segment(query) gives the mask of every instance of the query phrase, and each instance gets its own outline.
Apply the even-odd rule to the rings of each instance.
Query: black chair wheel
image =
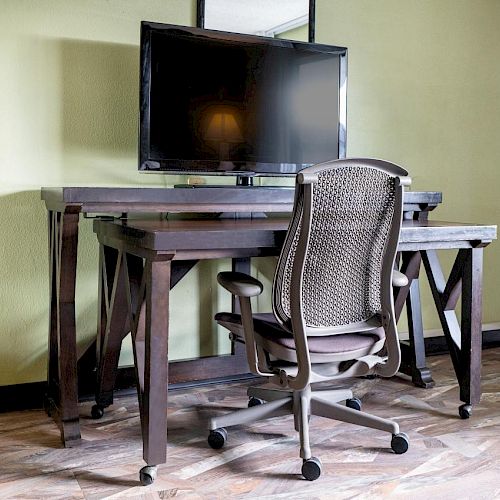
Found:
[[[143,486],[147,486],[152,484],[156,478],[157,476],[157,466],[144,466],[140,471],[140,481]]]
[[[252,407],[264,404],[265,402],[264,400],[252,396],[252,397],[249,398],[248,405],[249,408]]]
[[[303,461],[302,468],[302,474],[304,478],[310,481],[313,481],[319,478],[321,474],[321,470],[322,466],[320,459],[316,457],[312,457],[308,459]]]
[[[224,446],[226,442],[228,437],[227,432],[224,428],[218,428],[210,431],[208,438],[208,442],[209,446],[213,449],[220,449]]]
[[[91,415],[93,419],[99,419],[103,417],[104,413],[104,409],[102,406],[95,404],[97,405],[93,405],[91,409]]]
[[[361,410],[362,406],[361,400],[355,397],[351,398],[346,400],[346,406],[349,408],[359,411]]]
[[[472,406],[467,404],[464,404],[459,407],[459,414],[461,419],[469,419],[472,413]]]
[[[399,433],[392,436],[391,445],[392,450],[397,454],[403,454],[408,450],[409,446],[409,437],[404,433]]]

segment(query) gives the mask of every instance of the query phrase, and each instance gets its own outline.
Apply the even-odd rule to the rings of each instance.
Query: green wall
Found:
[[[500,2],[495,0],[317,0],[316,17],[316,41],[348,47],[348,96],[347,119],[348,155],[379,157],[399,163],[409,171],[413,179],[412,190],[434,190],[443,192],[443,204],[431,215],[434,219],[498,224],[500,220],[499,184],[500,137]],[[494,243],[485,250],[484,270],[484,323],[494,323],[500,320],[497,290],[500,279],[500,245]],[[424,295],[424,325],[426,329],[438,328],[439,322],[431,302],[425,279],[421,279]],[[447,268],[450,262],[449,256],[442,261]]]
[[[275,37],[277,38],[288,39],[292,40],[303,41],[308,42],[308,25],[304,25],[279,34]]]
[[[0,385],[44,380],[46,371],[48,308],[46,213],[40,198],[40,187],[67,185],[163,186],[183,179],[137,173],[139,23],[141,19],[193,26],[195,18],[195,0],[1,0],[0,15],[0,232],[3,241],[0,247]],[[500,116],[500,39],[497,34],[500,23],[500,2],[488,0],[317,0],[316,41],[349,46],[348,120],[348,155],[376,156],[398,162],[408,168],[414,180],[412,190],[443,190],[445,202],[434,215],[442,219],[498,223],[500,206],[497,200]],[[229,261],[200,265],[173,290],[171,358],[178,359],[228,350],[227,334],[215,328],[211,319],[214,311],[229,306],[228,296],[214,285],[217,270],[228,267]],[[77,285],[77,322],[79,347],[83,349],[96,332],[97,250],[90,220],[82,220]],[[500,272],[498,244],[485,251],[485,322],[498,321],[494,287]],[[267,282],[272,278],[273,260],[259,262],[257,274]],[[426,328],[437,328],[437,319],[428,299],[425,308]],[[122,362],[131,362],[129,349]]]
[[[139,42],[140,20],[148,20],[186,25],[195,24],[195,0],[1,0],[0,12],[0,233],[3,239],[0,248],[0,385],[37,381],[45,379],[48,323],[48,272],[46,211],[40,197],[40,186],[76,185],[157,186],[179,182],[179,178],[138,174],[137,169]],[[216,266],[202,265],[176,288],[172,301],[174,332],[171,353],[174,358],[185,358],[227,349],[226,335],[222,333],[213,339],[212,302],[223,304],[226,297],[212,301],[220,292],[214,287],[199,285],[215,282]],[[79,347],[83,349],[96,332],[97,249],[90,219],[81,222],[77,286],[77,322]]]

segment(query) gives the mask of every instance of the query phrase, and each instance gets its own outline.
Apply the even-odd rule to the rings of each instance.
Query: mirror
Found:
[[[315,0],[198,0],[197,11],[197,27],[237,33],[241,33],[314,42],[315,31],[314,26]]]

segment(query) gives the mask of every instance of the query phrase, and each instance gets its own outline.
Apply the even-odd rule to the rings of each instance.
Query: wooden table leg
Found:
[[[434,300],[450,352],[451,357],[460,388],[460,399],[465,403],[459,407],[460,418],[469,418],[472,411],[472,405],[479,402],[481,394],[480,380],[481,374],[481,359],[482,337],[481,319],[482,315],[482,247],[478,247],[459,250],[448,279],[445,281],[436,252],[430,250],[422,252],[423,262],[426,270]],[[459,325],[455,309],[461,293],[462,299],[462,308],[461,325]]]
[[[248,365],[244,343],[233,341],[232,340],[231,351],[232,356],[230,360],[234,374],[242,374],[250,372]],[[250,274],[251,270],[251,258],[232,258],[232,272],[239,272],[247,274]],[[233,295],[231,299],[231,310],[235,313],[240,313],[239,299]]]
[[[118,363],[123,340],[133,327],[132,325],[140,313],[137,309],[138,304],[144,301],[144,292],[141,288],[143,276],[143,259],[131,254],[126,254],[126,263],[124,253],[105,245],[100,244],[100,266],[99,289],[100,317],[98,322],[97,357],[96,403],[92,408],[92,416],[95,420],[104,416],[104,409],[113,403],[114,392],[118,367]],[[198,260],[172,261],[170,284],[170,290],[197,264]]]
[[[101,263],[100,282],[101,317],[99,321],[97,345],[98,350],[97,363],[96,404],[92,408],[92,418],[99,418],[103,417],[104,409],[113,403],[113,395],[122,343],[124,338],[130,330],[130,314],[127,294],[126,281],[128,277],[126,272],[125,253],[116,250],[101,244],[100,249],[100,259]]]
[[[467,406],[479,403],[481,394],[481,365],[482,343],[482,283],[483,247],[466,250],[466,257],[463,268],[462,285],[461,337],[461,353],[462,377],[460,381],[460,398]],[[469,412],[469,408],[461,408],[465,418],[465,412]]]
[[[60,213],[49,210],[48,215],[49,257],[49,307],[50,311],[49,318],[48,361],[47,374],[47,391],[45,405],[47,411],[50,416],[52,411],[57,409],[59,401],[59,349],[57,319],[57,291],[56,264],[59,253],[58,248],[59,239],[58,232],[60,217]]]
[[[138,304],[139,310],[137,320],[133,325],[134,351],[140,384],[139,393],[141,413],[141,422],[143,441],[143,458],[147,465],[140,470],[141,484],[151,484],[156,477],[156,466],[166,462],[167,442],[167,400],[168,378],[168,340],[169,318],[169,298],[172,256],[163,260],[156,260],[146,259],[144,274],[145,296],[145,309]]]
[[[67,207],[64,213],[49,211],[49,245],[50,299],[49,332],[48,387],[47,401],[46,405],[49,413],[54,415],[61,427],[61,437],[65,447],[73,446],[79,443],[81,438],[80,431],[78,407],[77,354],[76,345],[75,294],[78,236],[79,208]]]
[[[417,278],[411,281],[409,293],[407,299],[407,310],[409,333],[409,339],[411,362],[411,374],[413,384],[419,387],[428,388],[432,388],[435,384],[430,371],[426,364],[426,356],[420,297],[419,279]]]
[[[419,276],[421,260],[420,252],[416,251],[410,252],[401,252],[401,272],[405,274],[408,278],[409,282],[408,286],[396,290],[395,295],[395,308],[396,318],[399,319],[404,304],[406,303],[409,333],[409,342],[401,342],[402,355],[401,372],[411,376],[413,384],[419,387],[428,388],[435,386],[432,378],[431,373],[426,364],[424,336],[420,298]]]

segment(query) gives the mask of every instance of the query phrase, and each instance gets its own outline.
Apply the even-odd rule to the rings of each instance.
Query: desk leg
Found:
[[[251,258],[232,258],[232,272],[238,272],[246,274],[250,274],[251,270]],[[233,295],[231,300],[231,309],[233,313],[240,313],[239,305],[239,301],[237,297]]]
[[[48,358],[47,381],[47,391],[45,405],[49,416],[53,410],[57,410],[59,399],[59,349],[57,319],[57,291],[56,264],[59,252],[58,251],[58,228],[61,214],[57,212],[49,211],[48,216],[49,261],[49,307],[50,311],[49,318]]]
[[[418,387],[429,388],[434,387],[435,383],[432,378],[431,372],[426,365],[426,360],[425,345],[422,318],[420,295],[419,279],[414,279],[411,283],[408,297],[407,298],[407,308],[410,348],[412,376],[412,383]]]
[[[481,344],[482,338],[481,327],[482,305],[482,247],[459,250],[448,280],[444,279],[436,251],[426,251],[421,253],[435,303],[449,348],[452,361],[460,388],[460,398],[464,403],[459,409],[460,418],[468,418],[472,411],[472,405],[479,402],[481,394],[480,380],[481,374]],[[462,308],[461,325],[459,325],[455,310],[461,292],[462,298]]]
[[[467,255],[464,265],[462,283],[461,341],[462,367],[463,367],[462,378],[460,382],[460,398],[466,405],[479,404],[481,393],[481,366],[482,344],[482,284],[483,248],[474,248],[467,251]]]
[[[152,484],[156,475],[156,466],[166,462],[167,430],[168,352],[169,306],[169,298],[172,256],[168,256],[165,260],[156,260],[146,259],[144,271],[144,278],[141,287],[145,296],[145,308],[141,303],[137,304],[137,314],[132,326],[134,353],[139,384],[138,389],[141,413],[141,422],[143,441],[143,458],[148,465],[139,471],[142,484]]]
[[[234,370],[234,374],[248,373],[250,372],[248,365],[244,343],[232,341],[231,352],[232,356],[231,363]],[[232,272],[239,272],[247,274],[250,274],[251,270],[251,258],[232,258]],[[240,313],[239,299],[233,294],[231,304],[231,310],[235,313]]]
[[[61,429],[61,437],[65,446],[73,446],[81,440],[78,407],[77,365],[75,306],[75,293],[78,235],[79,209],[69,208],[64,213],[49,211],[49,259],[50,299],[49,332],[48,387],[46,406],[49,414],[53,414],[59,422]]]
[[[100,269],[99,292],[101,315],[98,323],[96,404],[92,408],[92,418],[99,418],[103,417],[103,410],[113,403],[113,394],[122,342],[130,330],[129,325],[129,306],[127,298],[125,253],[100,244]]]
[[[100,305],[100,316],[98,321],[97,358],[96,404],[92,408],[92,416],[95,420],[104,416],[104,409],[113,403],[113,399],[121,347],[124,338],[133,328],[133,323],[140,314],[141,308],[137,309],[139,303],[142,304],[144,300],[144,291],[141,287],[143,278],[143,259],[128,253],[126,257],[123,252],[101,244],[100,249],[99,301]],[[197,264],[198,260],[172,261],[170,283],[170,290]],[[143,369],[138,372],[143,377]]]
[[[402,351],[405,355],[401,364],[401,372],[411,376],[413,384],[419,387],[430,388],[434,386],[434,382],[430,371],[426,365],[424,337],[420,297],[419,276],[421,261],[421,256],[419,251],[414,252],[402,252],[402,257],[401,272],[405,274],[408,278],[409,282],[408,286],[400,288],[395,291],[395,307],[396,317],[398,320],[405,302],[407,311],[409,334],[409,346],[405,343],[401,343]]]

